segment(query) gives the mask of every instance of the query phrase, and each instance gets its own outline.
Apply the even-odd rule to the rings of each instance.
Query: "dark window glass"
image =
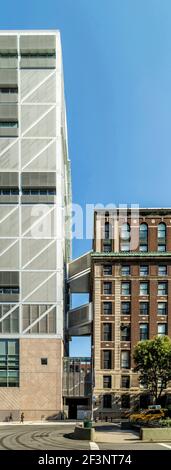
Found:
[[[121,271],[122,276],[125,276],[130,275],[130,266],[129,265],[127,266],[122,266]]]
[[[48,363],[48,358],[41,358],[41,365],[47,365]]]
[[[130,295],[130,283],[128,282],[122,282],[121,287],[121,293],[123,296]]]
[[[139,248],[139,251],[142,252],[147,252],[148,250],[148,245],[146,244],[141,244]]]
[[[112,361],[112,357],[111,350],[106,350],[104,351],[103,352],[103,367],[101,368],[106,369],[111,369]]]
[[[140,296],[143,296],[148,295],[148,282],[140,282]]]
[[[148,315],[149,313],[149,306],[148,302],[140,302],[140,314],[144,315]]]
[[[120,228],[120,236],[122,240],[128,240],[126,241],[130,240],[130,225],[128,223],[124,223]]]
[[[110,323],[104,323],[103,326],[103,341],[112,341],[112,324]]]
[[[112,242],[110,241],[105,241],[107,242],[103,242],[103,251],[106,252],[111,252],[112,250]]]
[[[164,240],[165,240],[166,236],[166,227],[165,223],[160,223],[158,226],[158,239],[159,241]]]
[[[140,340],[147,340],[149,335],[148,330],[149,330],[148,328],[148,324],[147,324],[143,323],[145,324],[140,324]]]
[[[112,275],[112,265],[104,265],[103,268],[103,275],[105,275],[103,276]]]
[[[18,128],[18,122],[14,121],[0,121],[0,128]]]
[[[121,341],[130,341],[130,326],[128,325],[122,325],[121,328]]]
[[[121,305],[121,313],[124,315],[129,315],[130,313],[130,309],[131,305],[130,302],[122,302]]]
[[[143,241],[147,242],[148,236],[148,228],[147,224],[143,223],[140,226],[140,233],[139,231],[140,243],[141,241],[145,242]]]
[[[149,272],[148,266],[140,266],[140,276],[146,276],[150,273]]]
[[[112,302],[103,302],[103,314],[106,315],[111,315],[112,313]]]
[[[120,240],[121,238],[120,246],[120,250],[124,252],[129,252],[130,250],[130,225],[128,223],[124,223],[120,228]]]
[[[148,228],[147,224],[143,223],[140,225],[139,236],[139,250],[142,252],[147,252],[148,250]]]
[[[112,293],[112,283],[110,282],[104,282],[103,287],[103,291],[104,295],[111,295]]]
[[[105,240],[110,240],[108,239],[112,238],[112,228],[111,224],[108,223],[110,222],[105,222],[105,231],[104,236]]]
[[[125,375],[121,377],[121,388],[130,388],[130,377]]]
[[[158,295],[163,296],[163,295],[167,295],[167,283],[165,282],[158,282]]]
[[[129,409],[130,407],[130,396],[128,395],[122,395],[121,398],[121,407],[124,408]]]
[[[111,388],[111,376],[103,376],[103,388]]]
[[[120,246],[120,250],[123,252],[129,252],[130,250],[130,243],[128,242],[121,242]]]
[[[0,93],[9,94],[18,93],[18,89],[16,88],[4,87],[2,88],[1,86],[0,91]]]
[[[19,387],[19,341],[17,340],[11,339],[9,340],[5,339],[1,339],[0,342],[0,387]]]
[[[7,287],[8,286],[4,287],[0,287],[0,293],[2,294],[9,295],[14,294],[18,294],[19,292],[19,287],[11,287],[13,286]]]
[[[158,268],[158,274],[159,276],[163,276],[167,275],[167,266],[165,265],[159,265]]]
[[[165,302],[158,302],[158,315],[167,315],[167,303]]]
[[[56,53],[54,52],[50,53],[44,52],[46,53],[40,52],[33,52],[35,53],[29,52],[30,53],[21,52],[21,57],[24,58],[54,58],[56,57]]]
[[[130,352],[128,351],[121,351],[121,368],[128,369],[130,368]]]
[[[112,396],[108,394],[104,395],[103,396],[103,408],[111,408],[112,406]]]
[[[158,324],[158,336],[162,336],[167,335],[167,324],[165,323],[161,324]]]
[[[158,252],[165,252],[166,250],[166,245],[164,244],[159,244],[158,247]]]

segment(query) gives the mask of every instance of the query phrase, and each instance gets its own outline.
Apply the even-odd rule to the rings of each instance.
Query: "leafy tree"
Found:
[[[146,385],[148,389],[151,393],[153,397],[153,401],[155,404],[159,403],[163,391],[167,386],[168,383],[171,379],[171,339],[167,336],[160,337],[155,337],[150,340],[145,340],[137,343],[135,347],[133,357],[135,362],[135,366],[134,371],[139,373],[139,380],[141,384]]]

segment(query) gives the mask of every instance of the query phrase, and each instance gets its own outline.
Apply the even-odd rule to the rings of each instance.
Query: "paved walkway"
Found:
[[[110,425],[106,424],[102,424],[104,425],[99,424],[95,426],[96,432],[98,433],[100,441],[101,441],[101,435],[100,437],[101,432],[104,437],[104,443],[106,438],[108,442],[118,443],[122,443],[130,441],[134,441],[139,440],[139,433],[135,431],[131,430],[121,430],[121,426],[117,423],[116,425],[115,423]]]

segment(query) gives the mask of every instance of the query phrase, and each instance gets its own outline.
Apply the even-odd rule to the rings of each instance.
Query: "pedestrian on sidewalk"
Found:
[[[23,412],[21,413],[20,422],[23,423],[24,423],[24,413]]]

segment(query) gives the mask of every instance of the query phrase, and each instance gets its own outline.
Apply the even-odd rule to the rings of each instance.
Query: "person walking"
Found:
[[[24,413],[23,412],[21,413],[20,422],[23,423],[24,423]]]

